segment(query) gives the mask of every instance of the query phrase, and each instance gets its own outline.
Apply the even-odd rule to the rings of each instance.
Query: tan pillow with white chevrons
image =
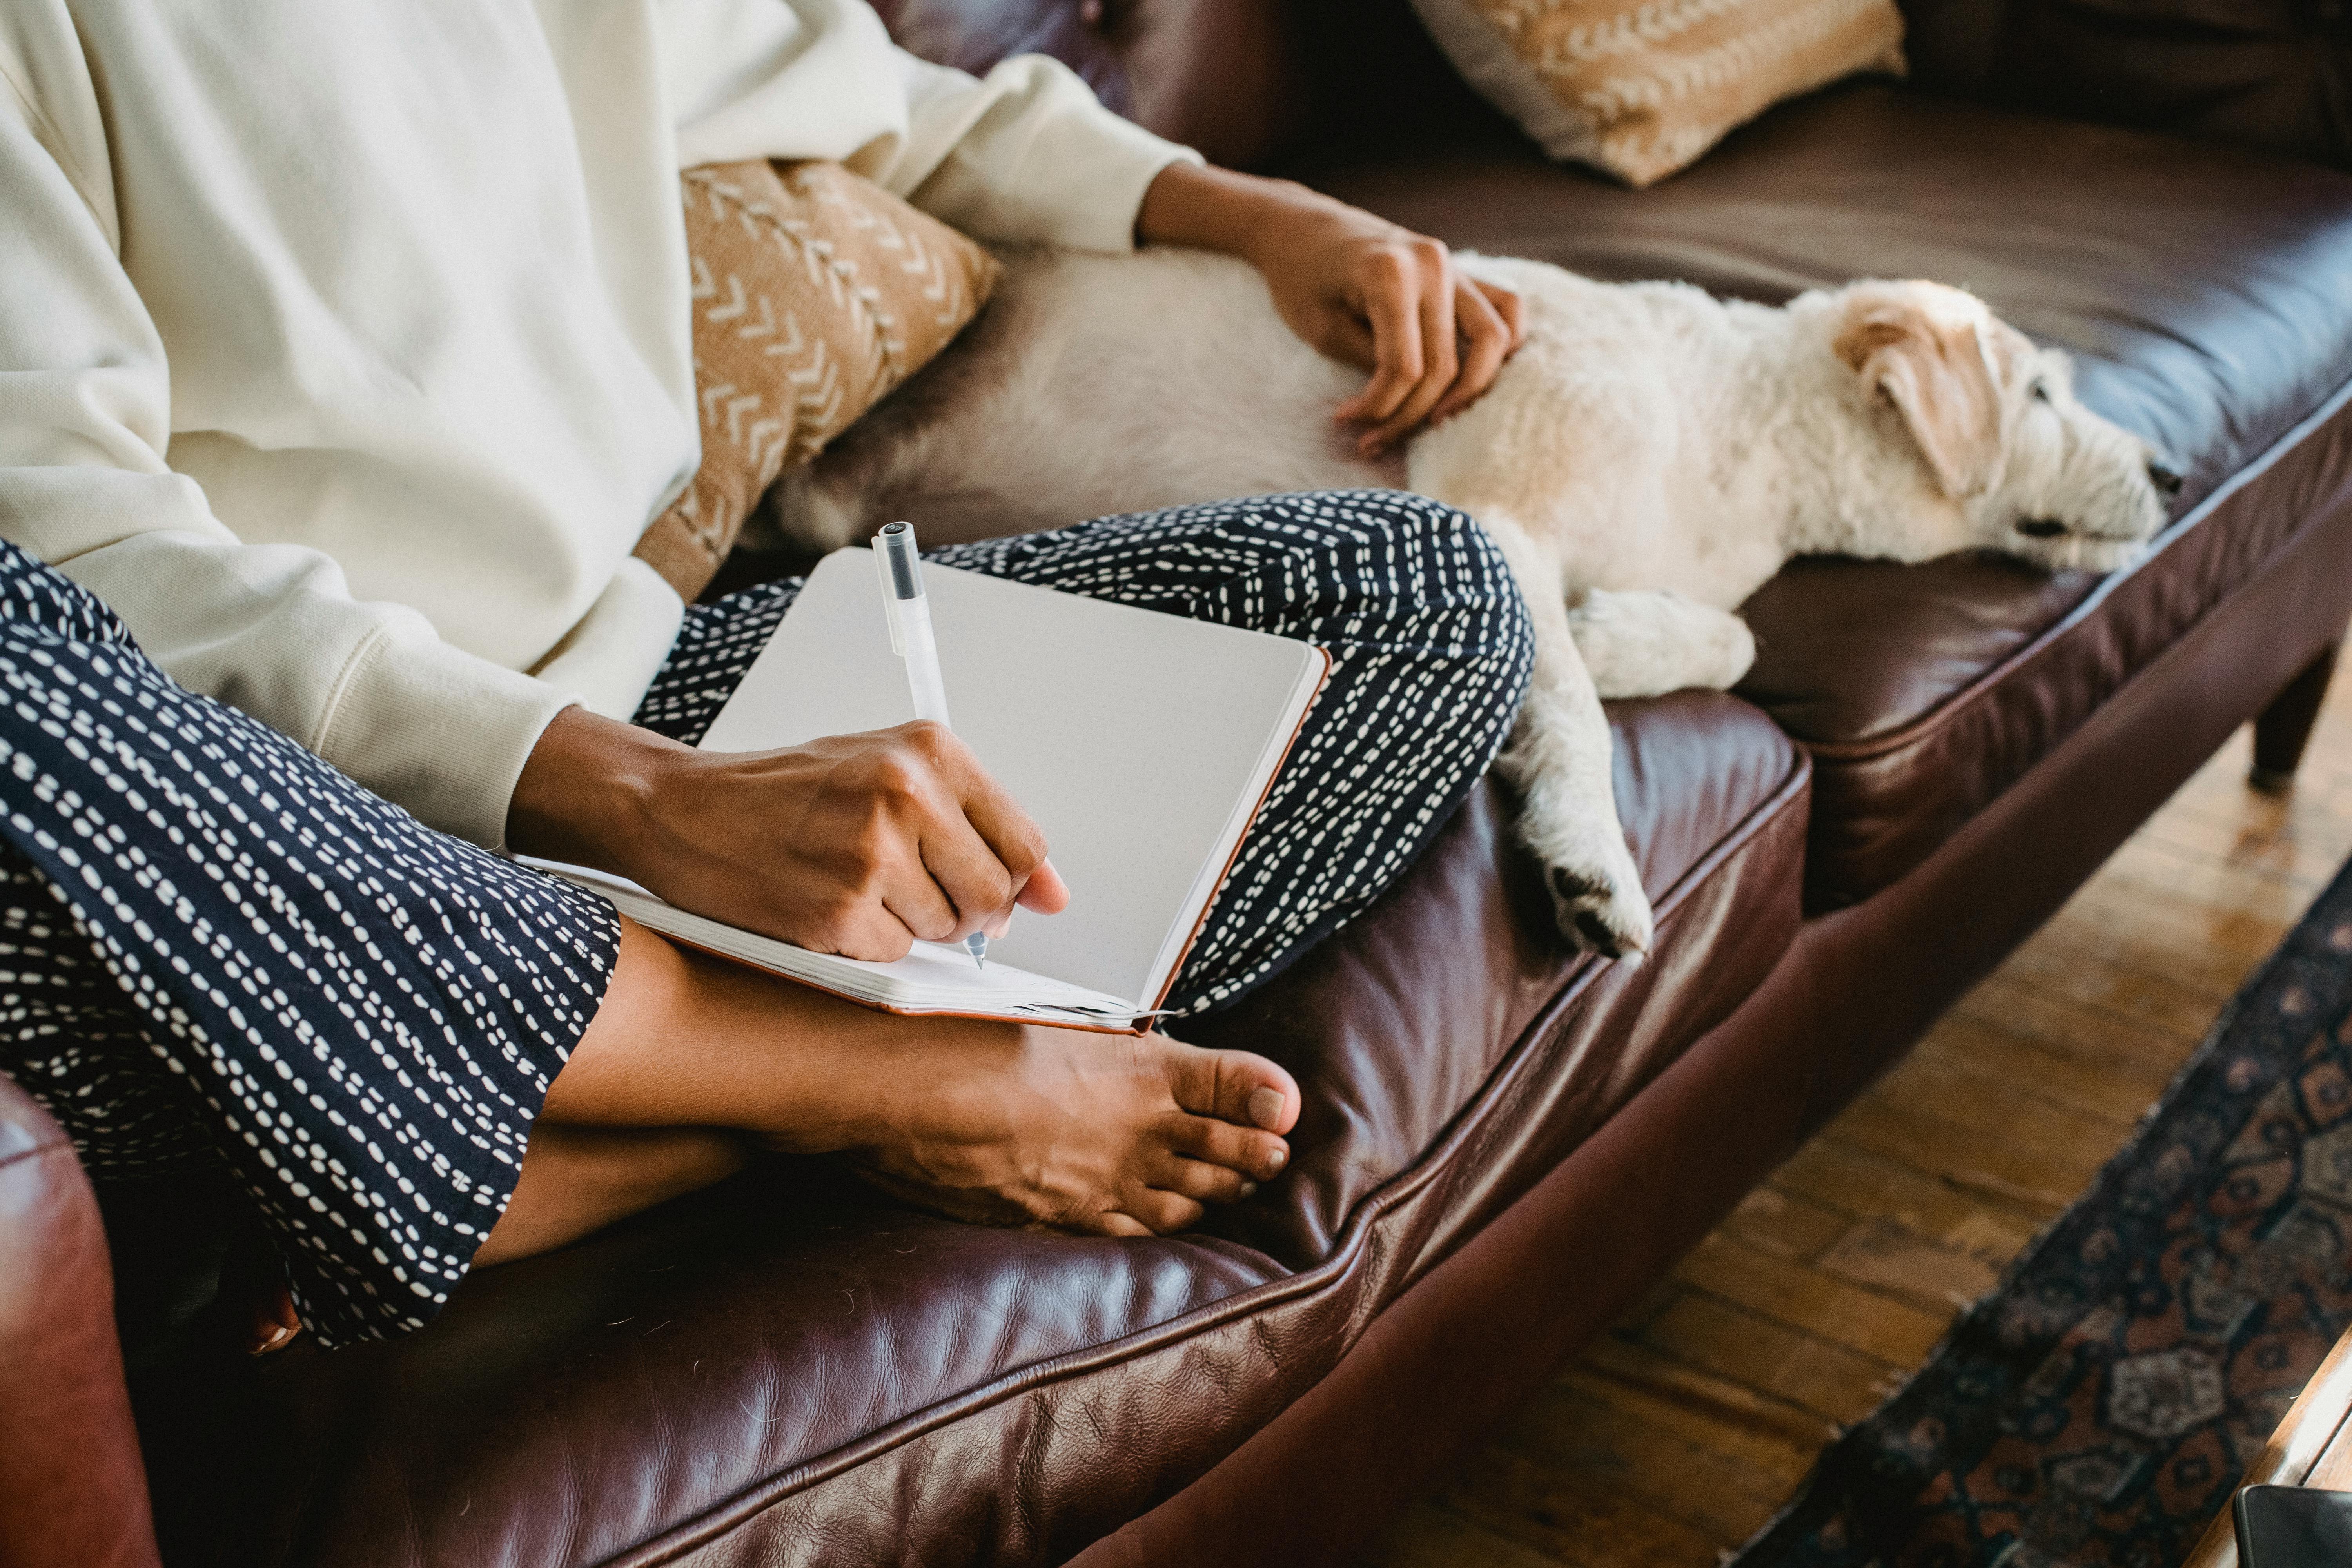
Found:
[[[1726,133],[1776,102],[1861,70],[1903,73],[1903,22],[1893,0],[1412,0],[1424,23],[1465,77],[1555,157],[1591,164],[1639,188],[1693,163]]]
[[[690,603],[709,584],[762,493],[786,468],[809,460],[864,412],[944,348],[983,304],[998,278],[999,264],[976,243],[836,163],[753,162],[688,169],[681,177],[692,280],[692,338],[702,446],[700,468],[677,500],[650,526],[635,550]]]

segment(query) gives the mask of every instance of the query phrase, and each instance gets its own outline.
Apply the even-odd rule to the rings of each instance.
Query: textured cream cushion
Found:
[[[1585,163],[1640,187],[1688,165],[1729,131],[1771,104],[1861,69],[1902,73],[1902,20],[1892,0],[1412,0],[1417,11],[1457,68],[1488,100],[1512,117],[1553,156]]]
[[[976,243],[830,161],[774,164],[756,161],[691,168],[681,176],[692,284],[692,338],[702,447],[701,467],[685,490],[650,527],[635,551],[690,603],[709,582],[761,494],[786,468],[808,460],[876,402],[937,354],[974,315],[996,283],[999,264]]]

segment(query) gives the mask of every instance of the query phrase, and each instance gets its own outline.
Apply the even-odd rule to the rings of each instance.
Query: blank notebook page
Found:
[[[992,943],[991,958],[1117,996],[1155,1001],[1193,925],[1327,666],[1321,651],[1304,642],[1080,597],[928,563],[923,569],[955,732],[1038,823],[1073,896],[1062,915],[1016,911],[1009,935]],[[893,651],[871,552],[848,548],[825,557],[700,744],[708,751],[759,750],[906,723],[915,717],[903,662]]]

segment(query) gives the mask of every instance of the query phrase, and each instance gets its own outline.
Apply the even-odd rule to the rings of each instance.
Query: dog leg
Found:
[[[1569,626],[1600,697],[1610,700],[1648,697],[1694,688],[1726,689],[1736,684],[1754,661],[1753,634],[1738,616],[1671,592],[1592,590],[1567,612]]]
[[[1654,921],[1615,809],[1611,770],[1612,737],[1600,699],[1570,629],[1557,567],[1520,528],[1506,520],[1482,519],[1512,567],[1527,600],[1534,632],[1535,652],[1532,680],[1513,735],[1496,765],[1523,795],[1519,837],[1542,863],[1558,924],[1567,937],[1610,957],[1630,957],[1648,951]]]

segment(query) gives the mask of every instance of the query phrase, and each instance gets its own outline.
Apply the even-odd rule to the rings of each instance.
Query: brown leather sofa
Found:
[[[181,1565],[1344,1562],[1439,1464],[1646,1288],[1755,1182],[2050,912],[2232,729],[2257,713],[2260,762],[2290,773],[2352,601],[2352,40],[2341,0],[1912,0],[1911,83],[1853,82],[1772,111],[1675,180],[1639,195],[1546,163],[1458,84],[1398,0],[898,0],[882,9],[912,47],[969,67],[1039,47],[1076,62],[1113,104],[1231,163],[1284,169],[1455,243],[1549,258],[1602,278],[1675,277],[1764,300],[1865,274],[1965,282],[2033,336],[2073,351],[2089,402],[2160,444],[2189,479],[2169,530],[2138,567],[2103,580],[1969,558],[1908,569],[1826,560],[1795,564],[1748,606],[1763,654],[1738,695],[1687,694],[1615,709],[1620,803],[1661,919],[1655,955],[1638,969],[1565,954],[1490,785],[1375,911],[1202,1038],[1269,1051],[1307,1086],[1293,1172],[1197,1236],[1130,1243],[978,1231],[893,1208],[823,1165],[777,1164],[561,1253],[471,1279],[439,1321],[403,1342],[247,1362],[224,1350],[214,1285],[238,1253],[215,1194],[110,1193],[122,1342],[164,1560]],[[131,1565],[152,1557],[90,1192],[47,1121],[0,1082],[0,1563]]]

